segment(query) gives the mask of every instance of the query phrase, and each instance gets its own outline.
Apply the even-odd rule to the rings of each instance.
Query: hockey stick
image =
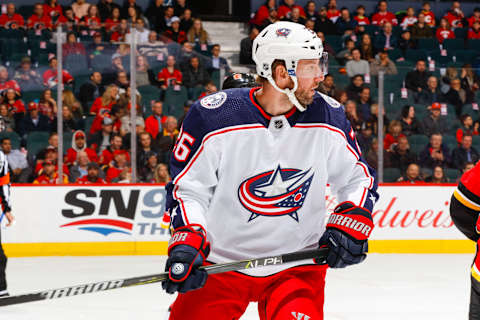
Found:
[[[5,306],[29,302],[54,299],[114,289],[141,285],[155,283],[163,281],[168,278],[168,272],[163,273],[137,277],[92,283],[42,291],[32,293],[0,298],[0,306]],[[318,258],[325,258],[328,252],[328,248],[316,249],[296,252],[275,256],[244,260],[227,263],[216,264],[200,267],[208,272],[208,274],[212,274],[249,269],[265,266],[278,265],[296,261]]]

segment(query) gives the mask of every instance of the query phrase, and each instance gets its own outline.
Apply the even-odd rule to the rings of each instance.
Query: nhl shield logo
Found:
[[[209,109],[214,109],[219,107],[225,102],[227,98],[227,94],[224,92],[220,92],[207,96],[200,100],[201,105],[206,108]]]
[[[276,33],[277,37],[287,37],[291,32],[291,30],[287,28],[279,28],[281,29],[277,29]]]

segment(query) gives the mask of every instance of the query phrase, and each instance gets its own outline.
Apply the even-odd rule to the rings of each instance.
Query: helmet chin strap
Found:
[[[300,103],[295,95],[295,91],[296,91],[298,87],[298,83],[297,78],[296,76],[290,76],[294,84],[294,85],[293,89],[286,88],[284,89],[280,89],[277,85],[272,77],[273,76],[268,76],[267,78],[269,82],[276,90],[285,94],[286,94],[290,102],[295,105],[295,107],[301,112],[303,112],[307,109]]]

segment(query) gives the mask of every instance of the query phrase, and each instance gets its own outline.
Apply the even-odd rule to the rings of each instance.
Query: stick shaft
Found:
[[[161,273],[151,275],[92,283],[42,291],[26,294],[0,298],[0,306],[5,306],[29,302],[54,299],[79,295],[108,290],[160,282],[168,279],[168,273]],[[282,255],[251,259],[226,263],[216,264],[200,267],[208,272],[208,274],[214,274],[232,271],[251,269],[265,266],[278,265],[290,262],[326,257],[328,250],[327,248],[295,252]]]

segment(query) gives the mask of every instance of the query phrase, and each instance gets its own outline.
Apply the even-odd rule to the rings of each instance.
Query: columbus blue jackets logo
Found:
[[[281,29],[277,29],[276,33],[277,37],[287,37],[291,32],[291,30],[287,28],[279,28]]]
[[[207,96],[200,100],[201,105],[206,108],[210,109],[214,109],[219,107],[225,102],[227,98],[227,94],[224,92],[220,92]]]
[[[240,184],[238,191],[238,196],[241,203],[251,214],[248,222],[260,216],[276,217],[288,215],[298,222],[298,211],[303,205],[312,182],[314,172],[310,169],[304,171],[291,168],[283,169],[279,166],[274,170],[261,173],[247,179]]]

